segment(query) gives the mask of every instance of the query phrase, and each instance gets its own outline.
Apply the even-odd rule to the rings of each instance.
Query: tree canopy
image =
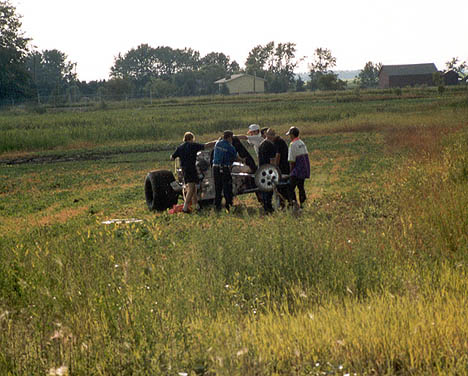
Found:
[[[309,73],[310,80],[308,85],[311,90],[340,90],[346,88],[346,82],[339,79],[337,74],[330,69],[336,66],[336,58],[332,54],[330,50],[325,48],[317,48],[314,52],[314,60],[309,65],[310,72]]]
[[[24,64],[29,48],[29,38],[25,37],[21,29],[22,24],[20,17],[16,12],[16,8],[7,0],[0,0],[0,101],[7,98],[12,99],[20,97],[27,96],[29,89],[29,81],[30,77],[27,72]]]
[[[276,46],[273,40],[264,46],[260,45],[255,46],[249,53],[245,63],[245,69],[247,73],[260,76],[266,79],[269,91],[276,92],[283,92],[288,90],[293,84],[295,80],[294,70],[302,59],[296,59],[296,44],[291,42],[283,43],[278,43]]]
[[[123,55],[119,54],[115,59],[114,64],[111,68],[111,78],[116,79],[131,80],[135,91],[157,96],[213,94],[218,88],[213,84],[216,80],[229,74],[237,73],[240,69],[239,64],[235,61],[231,61],[230,57],[222,53],[212,52],[201,58],[200,53],[190,48],[180,49],[174,49],[164,46],[154,48],[145,43],[133,49]],[[168,82],[163,84],[162,80]]]
[[[446,62],[446,69],[447,71],[452,70],[459,74],[459,76],[464,76],[465,72],[468,67],[468,65],[466,61],[462,61],[457,57],[453,57],[452,59]]]
[[[29,54],[26,59],[26,67],[31,77],[37,91],[40,96],[49,96],[53,94],[64,94],[67,88],[77,80],[76,74],[74,70],[76,63],[67,62],[67,54],[55,49],[54,50],[34,51]]]
[[[13,102],[17,99],[37,98],[38,102],[52,99],[56,104],[58,96],[65,100],[78,100],[83,96],[106,96],[115,100],[141,96],[159,98],[173,96],[206,95],[229,92],[227,86],[221,87],[213,82],[240,72],[262,77],[266,83],[266,91],[276,93],[289,91],[320,90],[340,90],[346,87],[346,82],[338,79],[338,75],[333,72],[337,60],[329,49],[321,47],[315,49],[313,57],[308,66],[310,80],[306,82],[294,72],[304,58],[296,56],[296,44],[292,42],[278,43],[272,41],[263,45],[257,45],[250,50],[243,69],[227,55],[221,52],[211,52],[203,56],[193,48],[176,49],[166,46],[153,47],[148,44],[142,44],[125,52],[118,53],[110,70],[110,80],[79,82],[76,73],[76,63],[70,62],[66,54],[56,49],[39,51],[30,49],[30,40],[21,29],[22,25],[21,20],[10,0],[0,0],[0,104],[6,100]],[[368,61],[355,81],[361,88],[372,88],[378,85],[378,75],[381,65]],[[455,71],[463,78],[466,74],[468,63],[455,57],[446,63],[446,69]]]
[[[370,61],[365,64],[363,69],[359,73],[357,81],[358,81],[359,87],[364,88],[374,88],[378,86],[379,80],[379,73],[382,66],[382,63],[374,64]]]

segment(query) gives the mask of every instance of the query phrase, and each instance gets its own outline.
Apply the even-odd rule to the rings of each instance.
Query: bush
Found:
[[[35,105],[30,108],[30,112],[38,114],[45,114],[47,112],[46,107],[46,106],[38,104],[36,105]]]
[[[226,84],[223,83],[220,90],[220,94],[223,95],[229,95],[230,93],[229,89]]]
[[[393,92],[395,95],[400,96],[402,95],[402,89],[399,87],[398,87],[394,89]]]

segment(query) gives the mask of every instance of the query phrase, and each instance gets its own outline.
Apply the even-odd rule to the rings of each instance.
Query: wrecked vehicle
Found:
[[[257,168],[253,159],[244,146],[235,136],[232,143],[239,155],[246,163],[234,162],[231,170],[233,191],[233,196],[262,191],[274,191],[276,187],[287,183],[288,176],[282,176],[279,168],[271,164],[263,165]],[[171,171],[165,170],[155,170],[148,173],[145,180],[145,193],[147,206],[150,210],[163,211],[172,207],[178,203],[179,197],[183,197],[183,174],[181,168],[176,167],[176,177]],[[212,162],[212,151],[203,150],[197,153],[196,167],[199,178],[197,189],[198,201],[201,206],[213,203],[215,196],[215,189]]]

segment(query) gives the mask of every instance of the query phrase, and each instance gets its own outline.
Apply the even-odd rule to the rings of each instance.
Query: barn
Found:
[[[219,85],[220,92],[222,92],[222,86],[225,85],[228,89],[230,94],[262,93],[266,92],[265,91],[265,81],[263,78],[247,74],[237,74],[215,81],[215,84]]]
[[[443,72],[443,77],[445,85],[456,85],[458,84],[460,80],[460,76],[459,75],[456,71],[452,70],[449,70],[444,73]]]
[[[393,65],[383,65],[380,70],[379,75],[379,88],[388,88],[421,85],[426,85],[433,86],[433,74],[437,72],[437,69],[434,63],[428,63],[426,64]]]

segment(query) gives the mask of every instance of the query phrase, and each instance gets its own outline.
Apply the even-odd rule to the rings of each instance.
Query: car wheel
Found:
[[[156,170],[148,173],[145,180],[145,192],[147,207],[151,210],[163,211],[178,203],[178,193],[173,190],[171,184],[175,179],[171,171],[164,170]]]
[[[257,170],[255,174],[255,183],[259,191],[268,192],[272,192],[275,185],[279,184],[281,177],[281,173],[279,169],[275,166],[270,164],[261,165]]]

